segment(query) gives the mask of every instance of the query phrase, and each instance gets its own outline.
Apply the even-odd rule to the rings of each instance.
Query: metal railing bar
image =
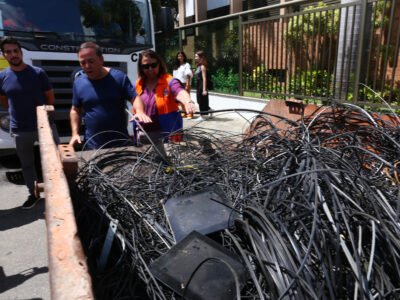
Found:
[[[300,40],[298,35],[299,33],[298,29],[299,27],[299,18],[297,18],[296,21],[297,21],[296,28],[297,28],[296,33],[296,52],[294,53],[297,55],[294,57],[295,61],[295,67],[294,71],[295,77],[299,76],[299,78],[295,78],[295,91],[296,89],[296,83],[299,82],[299,90],[301,90],[301,75],[298,71],[297,73],[296,70],[298,67],[301,68],[302,66],[302,58],[301,54],[302,44]],[[298,54],[299,56],[299,66],[296,63],[296,57]],[[302,27],[301,30],[301,38],[304,34],[304,27]]]
[[[382,39],[384,30],[384,12],[386,5],[387,1],[385,0],[384,3],[381,16],[382,16],[380,29],[380,33],[378,45],[376,53],[376,58],[375,63],[376,61],[375,72],[373,78],[374,78],[373,83],[372,89],[376,91],[377,87],[378,71],[381,58],[380,56],[382,43]],[[376,10],[378,10],[378,2],[376,5]]]
[[[335,48],[336,56],[335,54],[336,59],[335,63],[333,66],[332,75],[333,73],[332,84],[332,88],[333,90],[332,97],[334,97],[337,91],[336,92],[337,87],[336,86],[338,69],[339,51],[339,40],[338,42],[338,46],[337,44]],[[337,32],[339,32],[340,24],[340,20],[342,12],[342,9],[339,9],[338,12],[339,16],[338,17],[339,22],[338,23],[338,27]]]
[[[388,35],[387,36],[386,50],[384,54],[383,67],[382,74],[382,78],[381,91],[384,92],[385,88],[387,67],[388,63],[389,54],[389,50],[392,34],[392,24],[394,24],[390,21],[394,20],[394,14],[396,6],[394,2],[391,2],[391,9],[389,23]]]
[[[347,71],[347,78],[346,91],[344,97],[345,100],[347,100],[349,95],[349,89],[351,84],[353,84],[353,99],[354,99],[359,96],[358,95],[357,90],[358,92],[358,84],[355,82],[351,83],[351,76],[353,71],[353,66],[355,66],[354,56],[353,55],[353,51],[358,50],[353,48],[354,44],[355,32],[357,24],[356,23],[356,18],[358,11],[359,6],[354,5],[352,9],[352,17],[351,28],[350,47],[349,51],[350,56],[349,67]],[[361,38],[359,35],[359,40],[360,42]],[[358,49],[361,50],[363,49]]]
[[[309,27],[311,26],[310,22],[307,22],[308,26],[307,27],[308,36],[307,40],[306,44],[307,43],[306,47],[303,48],[306,49],[306,53],[305,57],[306,59],[305,64],[306,71],[310,71],[312,64],[312,60],[313,42],[313,31],[310,36],[310,31],[312,31],[312,28]],[[306,81],[305,81],[307,84],[307,77],[306,75]],[[308,16],[310,19],[311,13]]]
[[[309,4],[316,3],[321,0],[293,0],[293,1],[271,5],[250,10],[244,11],[223,16],[205,20],[177,27],[175,28],[180,30],[192,27],[196,27],[202,25],[210,23],[213,23],[218,21],[230,19],[257,13],[261,12],[265,12],[274,9],[279,9],[302,4]],[[242,22],[245,24],[248,22]]]
[[[265,86],[269,84],[268,80],[265,75],[267,71],[266,66],[270,65],[269,64],[269,55],[270,43],[267,44],[266,40],[269,40],[268,31],[269,27],[269,23],[267,22],[263,22],[264,26],[262,26],[263,32],[262,38],[263,46],[262,48],[263,58],[260,62],[260,66],[262,63],[264,67],[259,70],[261,71],[262,69],[263,74],[262,78],[262,82],[260,84],[260,88]]]
[[[255,38],[255,42],[257,46],[256,57],[259,58],[260,56],[258,52],[260,49],[259,44],[258,44],[260,40],[260,35],[259,37],[260,32],[258,27],[256,23],[254,26],[255,33],[256,31]],[[261,85],[261,81],[263,80],[263,76],[260,76],[261,72],[261,68],[258,68],[259,65],[261,65],[260,59],[256,59],[256,65],[255,65],[257,77],[258,85]]]
[[[276,63],[279,58],[276,51],[277,51],[276,45],[277,43],[276,37],[276,33],[277,27],[276,29],[277,24],[276,22],[280,20],[273,20],[275,21],[270,21],[270,27],[268,31],[270,33],[267,33],[271,36],[270,59],[270,64],[273,70],[276,70]],[[269,85],[268,85],[270,90],[274,90],[274,87],[275,89],[277,84],[276,80],[276,76],[273,75],[275,74],[270,74],[270,72],[268,72],[267,79],[268,79]]]
[[[239,32],[238,31],[239,36],[238,39],[240,47],[239,48],[239,91],[239,95],[243,96],[243,65],[244,49],[243,44],[244,46],[243,39],[243,31],[242,16],[239,16],[238,24]]]
[[[318,70],[322,70],[323,66],[322,65],[323,59],[324,49],[321,48],[321,29],[322,25],[321,22],[322,16],[322,12],[319,12],[318,15],[319,15],[318,22],[318,26],[317,37],[316,52],[315,50],[316,56],[317,56],[315,61],[316,69]]]
[[[331,59],[333,45],[332,40],[333,42],[333,37],[335,22],[334,24],[335,14],[336,9],[334,10],[332,10],[333,16],[332,14],[331,27],[332,29],[330,33],[329,39],[328,58],[328,64],[327,69],[328,74],[331,74]],[[329,77],[326,78],[329,92],[332,87],[330,86],[332,83],[330,79],[329,81]],[[333,91],[330,92],[333,94]],[[336,61],[335,59],[335,63],[336,65]],[[328,26],[327,29],[328,31]],[[328,96],[330,96],[329,94]],[[336,58],[336,55],[335,56]]]
[[[342,55],[341,62],[340,71],[339,90],[339,95],[338,98],[335,92],[335,97],[339,99],[341,98],[342,90],[344,66],[345,59],[343,58],[346,57],[346,48],[342,45],[338,44],[338,47],[342,47],[344,48],[341,54]],[[345,25],[343,41],[343,43],[346,43],[347,35],[347,28],[348,22],[346,22]],[[345,14],[346,16],[346,21],[348,18],[348,12],[349,8],[347,7],[345,8],[346,12]],[[339,21],[340,20],[341,20],[342,15],[341,13]],[[340,52],[338,48],[338,55],[340,55]],[[340,24],[339,31],[341,27],[341,25]],[[339,43],[340,41],[340,37],[339,38]],[[343,7],[341,10],[341,12],[343,8],[344,9]],[[340,31],[339,34],[340,35]]]
[[[328,10],[344,8],[349,7],[355,5],[359,5],[362,1],[363,0],[359,1],[356,1],[351,3],[335,4],[324,7],[316,7],[312,9],[305,11],[292,12],[284,15],[288,17],[297,16],[305,15],[303,14],[307,13],[312,13],[322,11],[328,11]],[[259,18],[261,19],[251,20],[250,20],[243,22],[247,24],[249,23],[253,23],[263,21],[268,21],[276,19],[281,17],[283,16],[271,16],[273,17]],[[310,3],[310,7],[311,5],[312,4],[316,4],[316,2]],[[292,3],[294,2],[290,2],[288,3]]]
[[[355,76],[354,84],[353,101],[358,101],[359,92],[360,84],[360,79],[362,64],[362,58],[363,60],[362,54],[364,50],[364,37],[366,22],[367,7],[367,3],[366,2],[362,2],[359,7],[360,11],[360,16],[359,21],[360,19],[359,27],[360,25],[358,36],[359,37],[356,61]]]
[[[287,73],[285,74],[285,78],[284,93],[286,94],[288,91],[288,86],[290,82],[291,78],[291,70],[290,66],[291,60],[291,55],[292,51],[289,51],[289,50],[291,46],[286,39],[285,44],[286,49],[285,56],[285,60],[286,68],[285,68]],[[286,19],[285,24],[286,24],[286,28],[289,29],[289,18],[284,18]]]
[[[400,36],[400,22],[398,22],[397,34],[396,38],[396,42],[395,49],[393,57],[393,63],[391,80],[390,91],[389,104],[392,100],[392,98],[394,91],[393,86],[394,88],[395,78],[399,58]],[[400,99],[396,99],[399,101],[400,101]]]
[[[369,22],[370,30],[369,45],[367,49],[368,49],[368,55],[366,69],[364,81],[365,84],[368,84],[367,79],[370,72],[371,62],[372,54],[372,50],[374,35],[374,27],[373,23],[376,17],[376,8],[373,13],[372,15],[372,12],[370,18]],[[369,8],[368,6],[367,9],[371,9],[371,13],[374,6],[372,2],[370,1],[368,1]],[[363,100],[365,100],[366,96],[367,95],[363,94]]]
[[[285,27],[285,20],[286,19],[282,18],[280,23],[281,27],[281,35],[280,54],[280,71],[284,73],[281,75],[285,77],[283,83],[287,84],[286,83],[286,71],[282,71],[285,69],[285,70],[288,68],[284,68],[283,65],[284,57],[284,53],[283,48],[284,50],[284,44],[286,44],[284,37]],[[282,81],[280,81],[279,84],[279,91],[282,92]]]

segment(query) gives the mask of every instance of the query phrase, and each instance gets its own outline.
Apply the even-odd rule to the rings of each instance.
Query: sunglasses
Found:
[[[154,69],[155,68],[157,67],[159,63],[155,62],[157,63],[145,64],[140,65],[141,68],[145,70],[149,69],[150,67]]]

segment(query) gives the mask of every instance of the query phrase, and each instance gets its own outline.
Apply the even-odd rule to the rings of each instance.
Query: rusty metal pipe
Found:
[[[39,142],[42,166],[45,198],[45,213],[47,229],[48,251],[51,297],[53,300],[88,299],[94,299],[91,280],[88,269],[83,249],[79,238],[69,188],[57,148],[54,142],[48,119],[48,111],[53,107],[37,107]]]

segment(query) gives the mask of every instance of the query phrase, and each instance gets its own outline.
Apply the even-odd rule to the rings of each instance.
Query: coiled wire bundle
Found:
[[[80,203],[85,205],[78,218],[89,257],[97,254],[93,245],[104,236],[104,230],[94,225],[93,219],[118,220],[119,255],[110,259],[107,269],[97,275],[96,289],[99,299],[178,299],[182,297],[155,278],[148,268],[150,264],[174,246],[175,242],[163,208],[163,203],[172,197],[191,194],[213,185],[217,185],[231,202],[230,210],[241,215],[231,227],[211,235],[214,240],[233,253],[237,254],[247,271],[247,281],[236,289],[236,298],[249,299],[396,299],[400,296],[400,269],[399,176],[400,130],[396,125],[354,106],[339,106],[321,110],[297,122],[284,119],[273,123],[267,113],[259,114],[250,132],[240,136],[225,132],[195,127],[183,130],[183,142],[168,144],[168,164],[161,160],[152,147],[140,151],[133,148],[105,150],[84,163],[77,181]]]

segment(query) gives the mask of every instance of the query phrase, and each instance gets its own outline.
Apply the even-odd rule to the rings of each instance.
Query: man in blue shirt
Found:
[[[21,163],[24,179],[30,194],[28,198],[22,206],[23,209],[30,209],[41,199],[34,194],[34,183],[37,178],[34,159],[34,144],[38,139],[36,111],[36,106],[47,105],[53,105],[55,97],[52,87],[45,72],[40,68],[28,65],[23,60],[23,55],[21,46],[17,40],[8,37],[3,39],[0,45],[1,50],[10,67],[0,73],[0,101],[2,105],[9,109],[10,117],[10,130],[15,139],[17,154]],[[58,143],[58,136],[54,124],[52,124],[54,138]]]
[[[139,108],[135,117],[144,122],[151,122],[150,118],[144,114],[144,106],[142,100],[137,95],[131,83],[126,74],[119,70],[103,67],[104,59],[100,47],[96,44],[92,42],[86,42],[81,45],[78,51],[78,59],[83,73],[74,80],[72,106],[70,113],[72,136],[70,142],[71,145],[82,142],[79,134],[80,120],[82,114],[85,127],[84,140],[85,138],[85,149],[96,149],[123,146],[131,143],[127,130],[126,101],[136,102]]]

